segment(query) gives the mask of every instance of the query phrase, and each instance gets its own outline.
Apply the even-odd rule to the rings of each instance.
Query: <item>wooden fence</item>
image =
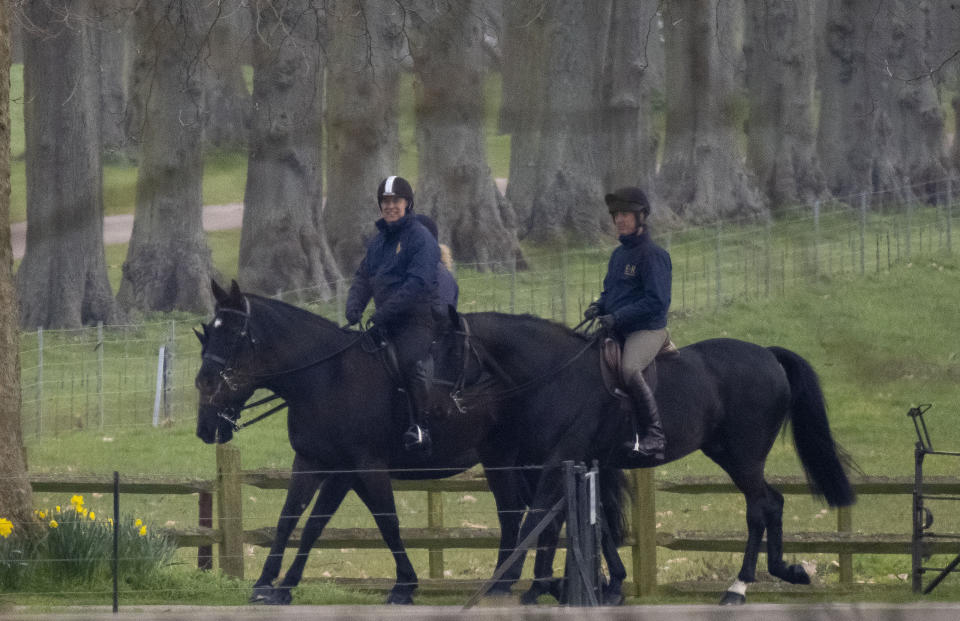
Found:
[[[210,480],[152,477],[120,478],[120,492],[136,494],[198,494],[198,527],[165,530],[182,547],[198,547],[198,566],[212,568],[211,546],[217,545],[219,568],[226,574],[243,578],[243,544],[270,547],[275,528],[242,529],[243,484],[263,489],[286,489],[291,472],[276,470],[241,470],[240,450],[228,445],[217,445],[217,479]],[[632,550],[633,582],[624,586],[627,594],[646,596],[656,589],[656,547],[687,551],[743,552],[747,532],[657,532],[655,510],[656,493],[703,494],[740,493],[726,477],[706,477],[656,481],[650,469],[629,472],[634,502],[625,546]],[[444,480],[394,481],[396,491],[422,491],[428,495],[428,527],[400,529],[407,548],[429,550],[429,582],[442,588],[463,588],[454,580],[443,580],[444,549],[470,548],[496,549],[500,541],[498,528],[455,528],[443,526],[443,493],[488,492],[484,477],[467,472]],[[911,533],[864,534],[853,531],[853,508],[837,509],[837,531],[784,533],[784,552],[838,554],[840,583],[853,582],[853,554],[911,554]],[[80,492],[113,493],[112,474],[100,477],[30,474],[34,491],[73,493]],[[372,528],[325,529],[316,548],[378,548],[384,545],[377,530]],[[914,478],[856,477],[851,480],[858,495],[913,495]],[[924,493],[960,495],[960,477],[924,477]],[[805,479],[798,477],[768,477],[769,482],[785,495],[810,494]],[[926,554],[956,554],[957,544],[955,540],[925,542]],[[301,530],[296,528],[287,547],[299,546]],[[213,527],[213,500],[215,496],[217,527]]]

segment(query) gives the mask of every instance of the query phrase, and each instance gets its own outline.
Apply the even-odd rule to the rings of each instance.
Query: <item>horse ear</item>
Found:
[[[201,345],[205,345],[207,339],[206,330],[206,326],[204,323],[203,328],[204,332],[202,333],[195,328],[193,330],[199,341]]]
[[[213,279],[211,279],[211,286],[213,294],[218,304],[223,303],[227,299],[228,295],[226,291]]]
[[[456,308],[452,305],[447,304],[448,315],[451,325],[458,327],[460,326],[459,314]]]
[[[230,295],[235,298],[239,298],[243,296],[241,292],[238,284],[235,280],[231,280],[231,286]]]

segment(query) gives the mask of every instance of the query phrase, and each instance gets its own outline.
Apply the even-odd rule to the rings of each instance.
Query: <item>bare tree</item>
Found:
[[[96,57],[96,62],[99,69],[100,97],[100,131],[101,155],[109,160],[121,161],[135,158],[135,147],[129,138],[127,121],[129,93],[128,80],[133,53],[133,10],[136,0],[93,0],[94,13],[92,27],[98,30]]]
[[[611,189],[628,185],[638,185],[653,193],[656,173],[659,138],[654,121],[655,103],[663,88],[663,48],[657,1],[614,0],[606,53],[604,126],[608,142],[608,161],[604,187]]]
[[[11,3],[0,2],[0,307],[5,311],[0,314],[0,427],[3,431],[0,435],[0,515],[21,526],[32,522],[32,489],[26,477],[27,468],[26,455],[23,444],[20,412],[21,402],[18,322],[16,316],[17,303],[11,268],[13,260],[10,232],[10,117],[9,111],[11,50],[10,11]]]
[[[484,136],[485,115],[483,26],[480,17],[480,3],[475,0],[430,1],[412,4],[418,9],[410,11],[409,45],[418,79],[415,86],[419,164],[419,178],[416,208],[436,219],[441,239],[448,239],[458,261],[475,262],[481,270],[508,257],[515,257],[519,251],[512,209],[497,189],[487,163]]]
[[[499,121],[500,131],[511,135],[510,166],[506,196],[514,209],[519,226],[518,235],[523,238],[528,232],[537,180],[537,165],[539,149],[540,119],[543,108],[542,94],[544,87],[544,64],[545,43],[544,0],[509,0],[504,7],[504,13],[501,111]]]
[[[657,186],[659,194],[674,211],[690,222],[712,222],[722,218],[753,218],[766,216],[766,207],[745,166],[743,149],[740,145],[744,100],[738,79],[743,60],[739,34],[742,27],[742,3],[730,0],[679,0],[666,2],[664,8],[666,56],[666,131],[663,159]]]
[[[585,3],[578,0],[559,0],[543,4],[545,31],[542,42],[545,46],[544,58],[543,107],[540,117],[536,186],[534,190],[529,237],[541,241],[561,238],[569,234],[578,239],[588,241],[604,238],[610,226],[608,214],[602,207],[603,181],[608,161],[598,111],[603,108],[602,71],[611,6],[610,0]]]
[[[919,188],[944,176],[940,161],[943,122],[926,54],[931,36],[926,20],[927,4],[890,0],[878,3],[865,0],[832,0],[829,4],[825,60],[821,70],[821,115],[818,148],[829,186],[835,195],[841,196],[876,191],[878,201],[908,201],[915,198],[913,183]]]
[[[405,12],[399,4],[386,9],[384,4],[375,0],[336,0],[327,19],[331,36],[326,97],[327,157],[327,195],[323,218],[335,258],[345,271],[352,272],[363,257],[366,239],[376,230],[371,225],[377,215],[375,189],[378,182],[389,174],[396,174],[399,150],[398,117],[398,97]]]
[[[747,3],[747,20],[745,32],[746,82],[749,95],[750,111],[747,129],[748,161],[760,188],[770,200],[773,208],[808,202],[826,196],[826,183],[817,158],[813,95],[816,76],[814,19],[816,3],[787,0],[771,0],[762,4]]]
[[[138,48],[132,79],[134,103],[141,110],[137,136],[140,142],[140,163],[137,182],[137,201],[134,224],[117,299],[124,309],[205,312],[214,305],[209,284],[212,274],[211,255],[202,226],[202,187],[203,164],[201,150],[205,111],[203,92],[205,64],[201,60],[204,56],[205,34],[209,25],[204,21],[203,0],[166,0],[140,3],[135,13],[135,32]]]
[[[203,61],[208,65],[206,89],[206,107],[209,112],[204,130],[205,144],[221,149],[242,148],[247,145],[251,100],[242,71],[242,64],[251,62],[250,55],[252,26],[251,13],[244,0],[222,0],[207,4],[207,19],[210,25],[208,52]]]
[[[107,278],[103,240],[102,170],[100,151],[100,96],[97,58],[99,32],[93,22],[90,1],[45,0],[26,4],[23,11],[28,25],[24,42],[25,60],[24,72],[27,198],[27,235],[26,252],[17,274],[21,325],[30,328],[42,327],[54,328],[75,327],[100,320],[109,322],[115,309],[111,289]]]
[[[330,282],[340,277],[325,237],[321,220],[322,195],[321,140],[322,63],[321,45],[325,40],[325,14],[309,0],[259,0],[252,3],[255,32],[253,118],[238,275],[245,289],[268,294],[316,288],[323,297],[331,293]]]

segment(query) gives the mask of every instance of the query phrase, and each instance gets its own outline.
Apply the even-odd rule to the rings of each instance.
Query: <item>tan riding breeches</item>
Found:
[[[654,359],[662,347],[667,337],[667,331],[665,328],[656,330],[641,330],[633,332],[627,335],[623,346],[622,361],[622,373],[625,381],[637,372],[642,372]]]

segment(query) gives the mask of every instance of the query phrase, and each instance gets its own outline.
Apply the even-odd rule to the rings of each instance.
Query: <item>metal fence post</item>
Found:
[[[98,320],[97,327],[97,342],[96,346],[97,356],[97,384],[98,406],[99,429],[102,430],[104,426],[104,395],[103,386],[104,364],[104,358],[103,351],[104,347],[103,332],[103,322]]]
[[[865,275],[865,234],[867,214],[867,194],[863,193],[861,196],[860,219],[860,274]]]
[[[948,255],[952,253],[952,241],[951,236],[952,228],[952,180],[948,178],[947,185],[946,218],[946,246]]]
[[[242,579],[244,574],[241,464],[241,457],[239,449],[231,445],[217,444],[216,449],[217,487],[217,506],[218,526],[223,536],[219,547],[218,557],[220,570],[226,575]]]
[[[41,435],[43,431],[43,326],[37,328],[38,357],[37,378],[37,386],[36,390],[37,398],[37,436]]]

